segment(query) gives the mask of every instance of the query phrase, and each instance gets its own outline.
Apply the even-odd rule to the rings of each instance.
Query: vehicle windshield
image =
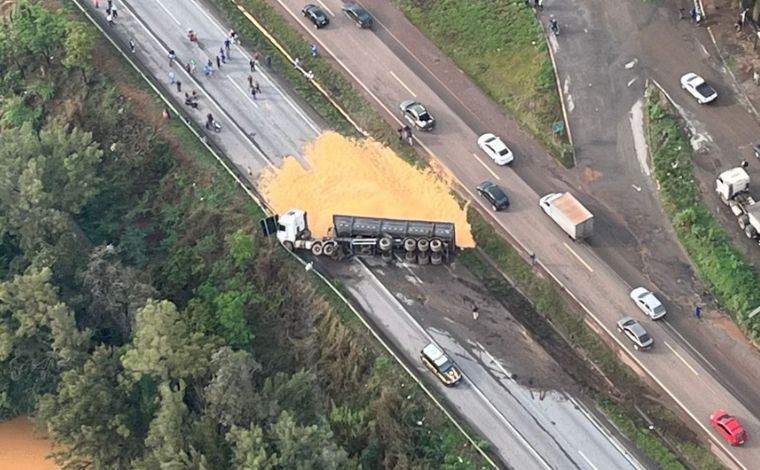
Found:
[[[438,368],[441,373],[446,374],[450,371],[451,371],[453,367],[453,363],[452,362],[447,360],[447,361],[440,365]]]
[[[655,314],[660,314],[665,313],[665,309],[663,305],[662,304],[658,304],[653,310]]]
[[[504,156],[509,154],[509,150],[505,147],[501,149],[500,148],[499,153],[498,151],[499,155]]]
[[[704,83],[696,87],[696,89],[701,95],[706,96],[704,97],[710,96],[715,93],[715,91],[711,86],[706,83]]]
[[[421,112],[419,115],[419,120],[422,121],[428,121],[432,119],[428,113],[426,112]]]
[[[651,339],[650,335],[647,333],[643,333],[639,338],[639,339],[643,345],[644,344],[650,341]]]

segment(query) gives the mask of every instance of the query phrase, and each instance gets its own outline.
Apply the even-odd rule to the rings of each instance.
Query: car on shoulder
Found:
[[[317,29],[327,26],[329,23],[329,19],[327,15],[319,6],[312,4],[307,4],[302,8],[302,13],[308,20],[312,22]]]
[[[445,385],[450,386],[455,385],[461,381],[462,375],[453,362],[436,344],[430,343],[421,350],[421,360]]]
[[[745,430],[737,418],[728,414],[723,409],[719,409],[710,414],[710,424],[733,446],[738,446],[744,444],[746,441],[748,436]]]
[[[666,309],[657,297],[650,291],[643,287],[637,287],[630,292],[630,297],[642,312],[644,312],[650,319],[655,320],[659,319],[666,315]]]
[[[373,25],[373,18],[364,7],[354,2],[348,2],[343,5],[342,9],[348,18],[352,20],[359,28],[366,29],[371,29]]]
[[[514,155],[510,149],[506,145],[501,138],[498,137],[491,133],[485,133],[478,138],[477,143],[480,148],[498,165],[506,165],[510,163],[514,160]]]
[[[691,72],[682,76],[680,80],[682,88],[687,91],[697,100],[699,104],[707,104],[717,99],[717,93],[714,88],[707,83],[703,78],[695,73]]]
[[[414,128],[424,131],[431,131],[435,125],[435,120],[424,105],[414,100],[405,100],[400,105],[403,116]]]
[[[639,350],[648,350],[652,348],[654,343],[653,339],[646,331],[640,323],[631,317],[625,317],[617,322],[617,328],[619,332],[623,334],[633,343],[634,349]]]
[[[478,185],[476,189],[479,195],[485,199],[491,206],[494,211],[506,210],[510,204],[509,198],[500,186],[490,181],[485,181]]]

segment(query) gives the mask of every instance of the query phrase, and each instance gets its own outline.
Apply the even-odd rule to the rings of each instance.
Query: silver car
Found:
[[[637,287],[631,291],[630,296],[636,305],[649,317],[653,320],[659,319],[666,315],[666,309],[657,297],[650,291],[642,287]]]
[[[625,317],[617,322],[617,328],[620,333],[622,333],[631,340],[636,350],[647,350],[652,348],[654,341],[652,337],[650,336],[639,322],[630,317]]]
[[[424,131],[431,131],[435,125],[435,120],[424,105],[414,100],[405,100],[399,105],[403,116],[414,128]]]

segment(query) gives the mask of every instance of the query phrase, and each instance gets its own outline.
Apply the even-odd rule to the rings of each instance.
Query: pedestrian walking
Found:
[[[189,62],[185,64],[185,70],[188,74],[192,74],[192,71],[190,63]]]
[[[132,53],[135,53],[136,51],[136,45],[134,39],[130,39],[129,42],[130,49]]]
[[[301,67],[302,63],[300,57],[296,57],[294,60],[294,65],[296,68]]]
[[[399,136],[399,142],[403,141],[404,135],[404,129],[405,128],[401,127],[397,129],[397,132]]]
[[[249,75],[248,78],[249,89],[253,89],[254,88],[253,81],[253,76],[251,75]]]
[[[113,17],[111,13],[108,13],[106,17],[107,22],[112,26],[114,25]]]
[[[219,55],[222,63],[226,63],[226,57],[223,46],[221,47],[219,51]]]
[[[479,317],[479,309],[477,305],[473,305],[472,310],[472,312],[473,320],[477,320]]]
[[[99,9],[99,0],[94,0],[94,7],[97,9]]]
[[[694,309],[694,315],[697,319],[701,319],[702,311],[702,309],[700,305],[696,305]]]
[[[168,57],[170,67],[172,67],[174,62],[176,58],[176,54],[174,50],[170,50],[167,57]]]
[[[250,71],[253,72],[255,72],[255,63],[253,59],[250,59],[249,62]]]
[[[191,59],[190,62],[190,73],[193,75],[196,69],[197,63],[195,59]]]
[[[204,75],[207,76],[211,75],[213,72],[212,66],[209,64],[205,64],[204,67]]]
[[[181,85],[182,85],[181,81],[178,80],[177,82],[176,80],[176,84],[177,90],[180,94],[182,90],[181,89]]]
[[[258,51],[254,53],[253,59],[256,65],[259,66],[260,66],[260,61],[261,55]]]
[[[219,56],[217,54],[216,58],[217,68],[221,69],[221,60]]]
[[[255,88],[251,88],[251,94],[253,99],[256,100],[256,98],[257,92]]]
[[[231,42],[229,38],[226,38],[224,42],[224,47],[226,51],[228,58],[230,54],[229,55],[230,50]]]
[[[411,146],[413,145],[413,136],[412,129],[407,125],[405,125],[402,130],[403,130],[403,135],[404,139],[406,139],[408,144]]]
[[[115,6],[114,5],[111,9],[111,13],[114,20],[116,19],[118,15],[117,10]]]
[[[112,5],[113,7],[112,0],[107,0],[107,4],[106,13],[109,14],[111,13]]]
[[[253,88],[256,90],[257,94],[261,94],[261,91],[260,86],[258,82],[255,82]]]
[[[316,58],[318,56],[318,52],[317,45],[315,44],[311,44],[311,54],[313,58]]]
[[[162,112],[162,116],[164,120],[168,120],[170,119],[170,115],[168,109],[164,108]]]
[[[692,22],[695,22],[696,20],[697,11],[695,7],[692,7],[689,12],[690,17]]]
[[[535,266],[536,262],[537,262],[537,258],[535,253],[530,253],[530,264],[531,266]]]
[[[176,80],[176,76],[174,72],[175,71],[170,71],[168,74],[171,84],[175,84]]]

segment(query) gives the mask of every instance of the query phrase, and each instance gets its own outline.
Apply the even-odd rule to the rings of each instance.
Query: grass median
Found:
[[[393,0],[394,4],[403,11],[406,17],[458,65],[480,88],[501,105],[524,127],[528,129],[562,164],[568,167],[573,165],[572,150],[565,136],[557,136],[552,129],[552,123],[563,121],[559,94],[543,31],[532,10],[521,1],[462,0]]]
[[[672,106],[656,88],[650,86],[646,91],[647,107],[647,131],[649,151],[653,162],[655,176],[660,188],[660,195],[666,212],[682,245],[695,265],[702,280],[710,290],[720,305],[726,309],[746,334],[756,341],[760,340],[760,317],[750,318],[749,312],[760,305],[760,278],[757,272],[746,260],[740,251],[736,248],[722,226],[704,205],[701,192],[693,173],[690,144],[683,127]]]

